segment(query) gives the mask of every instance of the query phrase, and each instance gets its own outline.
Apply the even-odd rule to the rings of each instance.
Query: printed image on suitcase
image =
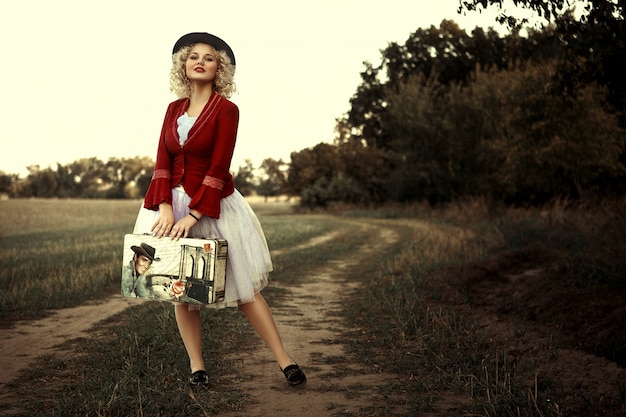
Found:
[[[226,262],[228,246],[224,239],[209,239],[183,238],[176,240],[165,238],[160,239],[150,235],[128,234],[124,236],[124,246],[121,285],[121,292],[124,297],[139,298],[160,301],[176,301],[199,304],[210,304],[224,301],[225,287]]]

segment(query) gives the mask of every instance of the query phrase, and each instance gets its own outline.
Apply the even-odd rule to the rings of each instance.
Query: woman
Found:
[[[153,177],[135,226],[135,233],[152,233],[157,236],[178,239],[182,237],[225,238],[228,243],[228,262],[224,302],[210,307],[239,306],[255,330],[270,348],[290,385],[297,386],[306,383],[306,376],[285,350],[268,305],[260,292],[267,284],[272,265],[266,240],[256,215],[235,187],[229,170],[235,144],[239,114],[237,106],[228,99],[234,90],[235,58],[232,49],[221,39],[209,33],[195,33],[184,34],[174,45],[170,78],[171,90],[180,98],[169,105],[162,128]],[[175,307],[176,319],[183,342],[189,357],[191,370],[190,386],[207,385],[209,381],[203,360],[201,348],[201,324],[199,306],[177,303]]]

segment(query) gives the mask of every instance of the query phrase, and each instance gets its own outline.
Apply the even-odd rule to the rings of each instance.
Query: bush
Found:
[[[340,172],[329,181],[324,177],[319,179],[311,186],[304,189],[301,194],[301,205],[308,208],[319,207],[326,207],[330,204],[336,202],[365,204],[370,202],[369,193],[360,186],[355,180]]]

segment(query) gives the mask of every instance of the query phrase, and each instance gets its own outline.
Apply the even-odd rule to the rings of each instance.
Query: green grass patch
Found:
[[[403,375],[405,384],[384,388],[394,392],[406,392],[404,407],[409,415],[417,415],[430,411],[441,392],[462,393],[476,402],[459,411],[470,415],[514,415],[506,412],[528,405],[523,389],[516,392],[510,377],[506,379],[506,364],[489,362],[488,345],[479,338],[472,337],[474,324],[471,319],[442,308],[432,310],[425,298],[438,296],[422,284],[423,277],[441,268],[481,257],[490,249],[483,237],[469,233],[464,229],[437,222],[422,222],[402,230],[402,240],[407,243],[380,269],[373,274],[363,274],[356,270],[353,279],[362,281],[343,313],[350,324],[345,338],[352,355],[370,366],[385,372]],[[388,401],[383,401],[374,408],[383,413],[396,398],[392,395]],[[497,389],[498,401],[485,403],[486,393],[494,394]],[[493,407],[487,414],[483,414],[485,406]],[[506,400],[501,394],[507,394]]]
[[[122,256],[122,243],[124,234],[132,230],[140,203],[136,201],[68,200],[55,201],[43,200],[9,200],[0,202],[0,217],[7,226],[0,237],[0,318],[5,323],[18,319],[37,318],[46,314],[46,310],[74,306],[92,299],[101,299],[119,291]]]
[[[600,217],[597,211],[552,207],[548,209],[510,209],[496,214],[482,207],[473,214],[468,206],[465,211],[455,206],[431,212],[402,229],[404,244],[397,253],[371,275],[355,269],[351,279],[361,282],[343,309],[346,324],[345,342],[354,358],[375,369],[401,375],[401,381],[380,390],[389,390],[389,397],[380,397],[377,404],[369,406],[368,412],[382,416],[399,399],[392,393],[404,392],[406,415],[418,415],[437,409],[437,405],[456,395],[461,399],[457,408],[449,411],[453,415],[500,416],[539,416],[588,415],[592,399],[581,409],[563,399],[572,393],[559,392],[558,381],[536,379],[531,390],[516,379],[519,363],[504,350],[483,337],[472,317],[461,314],[454,308],[436,303],[440,296],[436,285],[425,285],[424,280],[445,268],[483,259],[505,251],[520,251],[530,246],[539,251],[549,251],[554,257],[553,272],[556,276],[566,275],[561,285],[623,291],[625,264],[623,239],[617,238],[626,234],[622,204],[608,208]],[[363,214],[364,219],[395,219],[394,224],[402,223],[413,214],[423,209],[410,206],[405,212],[396,207]],[[362,212],[352,211],[349,218],[359,218]],[[560,414],[568,406],[570,414]],[[561,412],[555,404],[557,399],[561,405]],[[557,351],[555,345],[547,347]]]
[[[262,226],[267,239],[270,250],[281,250],[286,248],[290,248],[303,243],[312,238],[332,231],[336,224],[328,221],[328,218],[320,216],[284,215],[277,215],[265,216],[258,214]]]
[[[9,200],[0,202],[0,218],[7,226],[0,238],[0,321],[10,325],[13,320],[38,318],[46,315],[48,310],[76,306],[88,300],[101,299],[119,292],[122,257],[123,234],[131,233],[141,202],[121,200]],[[289,248],[330,231],[336,225],[319,216],[295,216],[283,205],[279,205],[279,210],[257,202],[255,206],[267,217],[260,217],[271,250]],[[276,269],[281,271],[280,259]]]
[[[248,395],[239,388],[238,363],[225,359],[232,350],[232,346],[238,346],[238,351],[245,351],[251,336],[247,322],[238,309],[226,309],[202,315],[203,327],[210,330],[203,333],[203,340],[207,371],[211,377],[212,385],[207,389],[192,391],[187,387],[188,369],[187,358],[178,333],[171,304],[148,302],[124,311],[92,329],[93,338],[67,342],[66,348],[78,350],[68,359],[39,360],[39,366],[33,368],[16,384],[8,386],[28,401],[19,402],[24,415],[50,416],[54,415],[113,416],[143,415],[150,416],[170,416],[215,415],[218,410],[239,409]]]

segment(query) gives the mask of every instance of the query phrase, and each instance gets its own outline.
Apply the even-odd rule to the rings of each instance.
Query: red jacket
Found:
[[[214,92],[192,127],[184,146],[180,145],[177,129],[177,119],[188,109],[189,99],[179,99],[169,104],[165,117],[159,142],[154,173],[144,201],[144,208],[157,210],[161,202],[172,203],[172,188],[181,184],[191,199],[189,207],[209,217],[220,218],[220,199],[234,193],[233,178],[229,171],[235,144],[239,117],[238,107],[230,101]]]

